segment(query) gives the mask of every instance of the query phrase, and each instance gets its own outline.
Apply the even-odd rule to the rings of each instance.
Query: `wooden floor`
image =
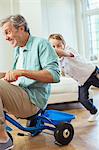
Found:
[[[59,146],[54,143],[55,140],[53,135],[50,135],[42,132],[42,133],[35,137],[23,136],[24,137],[17,136],[17,133],[20,132],[19,130],[14,127],[14,129],[12,132],[12,133],[14,140],[14,146],[13,150],[89,150],[87,149],[94,150],[99,150],[99,119],[97,122],[93,123],[89,123],[87,120],[89,116],[88,110],[87,112],[85,109],[80,105],[82,104],[77,103],[75,104],[66,104],[53,106],[49,106],[49,108],[53,108],[62,110],[63,108],[67,112],[75,114],[77,117],[76,119],[71,122],[74,128],[75,133],[74,136],[74,137],[70,144],[66,146]],[[98,108],[99,108],[99,95],[96,96],[94,101]],[[25,123],[23,120],[21,121],[24,123]]]

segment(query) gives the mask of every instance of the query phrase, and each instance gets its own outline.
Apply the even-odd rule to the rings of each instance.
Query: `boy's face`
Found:
[[[65,46],[63,44],[61,40],[53,39],[49,39],[49,41],[53,47],[57,50],[62,49],[60,50],[64,50]]]

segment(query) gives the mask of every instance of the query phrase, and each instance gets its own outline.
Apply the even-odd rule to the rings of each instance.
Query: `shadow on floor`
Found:
[[[84,107],[80,104],[82,103],[76,102],[67,102],[65,103],[52,104],[48,104],[47,109],[54,109],[62,111],[66,110],[75,109],[80,109]]]

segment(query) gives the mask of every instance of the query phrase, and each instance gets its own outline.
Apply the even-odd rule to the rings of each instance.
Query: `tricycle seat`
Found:
[[[55,110],[45,110],[44,114],[42,115],[47,118],[48,118],[55,124],[59,124],[61,122],[69,122],[73,119],[75,119],[75,115],[64,112],[62,112]]]

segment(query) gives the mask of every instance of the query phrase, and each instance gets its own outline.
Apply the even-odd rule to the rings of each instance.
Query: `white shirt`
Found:
[[[70,76],[75,80],[81,85],[83,85],[87,80],[95,69],[95,65],[92,64],[87,62],[85,59],[80,56],[78,52],[74,51],[71,47],[68,46],[66,50],[67,51],[72,53],[73,55],[74,53],[74,57],[67,57],[61,58],[60,63],[61,63],[61,67],[64,69],[64,73],[69,75]]]
[[[16,70],[18,70],[21,69],[19,70],[23,69],[23,52],[25,48],[26,47],[22,47],[22,49],[20,46],[19,51],[19,57],[17,61],[16,68]],[[13,82],[12,83],[12,84],[17,85],[19,85],[21,80],[23,77],[19,77],[17,81]]]

